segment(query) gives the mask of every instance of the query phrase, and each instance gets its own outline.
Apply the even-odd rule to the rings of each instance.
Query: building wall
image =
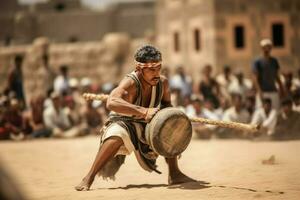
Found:
[[[106,12],[104,13],[88,12],[79,12],[57,13],[50,12],[48,13],[40,13],[36,15],[37,22],[36,27],[36,36],[44,36],[50,38],[54,42],[67,42],[73,40],[85,41],[94,40],[98,40],[102,38],[106,33],[110,32],[111,28],[110,19],[110,13]]]
[[[272,24],[277,23],[283,24],[284,28],[284,47],[273,47],[272,55],[278,58],[283,71],[287,70],[291,70],[295,71],[299,66],[299,58],[300,54],[299,47],[299,14],[300,2],[295,0],[268,0],[262,1],[256,0],[250,2],[246,0],[226,0],[226,2],[218,3],[221,0],[216,0],[215,8],[216,12],[215,22],[217,35],[216,39],[217,46],[216,57],[219,68],[226,64],[230,65],[234,68],[242,68],[248,75],[251,71],[251,64],[255,58],[261,55],[261,50],[259,44],[260,40],[264,38],[268,38],[272,39]],[[245,47],[240,49],[234,47],[234,27],[237,25],[243,26],[245,29],[244,35],[245,39]],[[226,51],[221,50],[226,48]]]
[[[159,0],[156,8],[157,16],[156,23],[157,39],[158,45],[162,48],[164,60],[173,69],[176,65],[183,64],[189,73],[197,79],[199,78],[199,70],[204,64],[209,63],[213,65],[216,72],[220,72],[224,65],[230,65],[233,69],[238,68],[243,70],[246,74],[250,75],[252,61],[261,54],[259,43],[262,38],[272,38],[272,25],[275,23],[281,23],[284,27],[284,47],[274,47],[272,54],[278,58],[283,70],[295,70],[299,68],[300,46],[299,42],[300,40],[300,1],[294,0],[255,0],[251,1],[245,0],[213,0],[209,1],[195,0],[175,0],[171,1],[163,0]],[[242,26],[244,29],[244,48],[235,48],[235,26]],[[195,38],[193,34],[196,27],[200,30],[200,51],[195,51]],[[174,52],[174,32],[178,32],[180,36],[179,42],[182,50]]]
[[[215,44],[214,20],[214,13],[212,1],[198,0],[191,0],[187,1],[179,0],[170,1],[162,0],[157,3],[157,16],[156,20],[157,42],[163,53],[163,62],[173,70],[179,65],[184,66],[187,72],[193,76],[196,80],[199,79],[199,70],[207,63],[214,64],[215,60],[214,55]],[[198,51],[195,47],[194,35],[196,30],[198,30],[199,36],[199,46]],[[178,41],[179,49],[176,50],[175,38],[175,34],[178,34]]]
[[[78,0],[67,1],[55,0],[37,4],[30,7],[19,6],[15,0],[13,4],[6,0],[5,3],[0,2],[0,6],[5,5],[7,9],[4,13],[0,13],[0,27],[8,27],[0,30],[0,45],[7,43],[7,39],[11,38],[11,44],[28,44],[32,42],[34,38],[42,36],[47,37],[53,42],[85,41],[99,40],[106,34],[110,32],[127,32],[129,36],[134,38],[143,37],[146,31],[150,30],[154,31],[154,6],[155,4],[153,0],[138,2],[121,2],[103,11],[94,11],[83,8]]]

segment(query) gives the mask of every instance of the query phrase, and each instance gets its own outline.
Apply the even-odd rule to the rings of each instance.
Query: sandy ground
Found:
[[[135,159],[134,155],[128,156],[117,177],[117,181],[105,181],[100,178],[96,179],[90,191],[84,192],[78,192],[73,189],[85,174],[90,166],[98,147],[98,138],[94,137],[65,140],[39,140],[20,142],[0,142],[0,158],[13,175],[29,199],[51,199],[55,200],[62,199],[120,199],[124,200],[143,199],[216,199],[230,200],[237,199],[286,199],[300,200],[300,141],[280,142],[257,142],[238,140],[215,140],[207,141],[193,140],[179,162],[181,169],[187,174],[198,180],[200,182],[167,187],[167,169],[164,159],[160,158],[158,162],[159,168],[164,174],[149,173],[141,169]],[[261,161],[268,158],[274,154],[276,165],[263,165]],[[200,181],[210,182],[204,186]]]

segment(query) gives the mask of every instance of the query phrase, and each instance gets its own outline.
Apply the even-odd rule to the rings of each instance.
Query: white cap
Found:
[[[264,40],[263,38],[260,42],[260,46],[263,47],[268,45],[272,46],[272,41],[270,39],[266,38]]]
[[[101,106],[102,105],[102,101],[93,101],[92,103],[92,107],[95,108],[97,108]]]
[[[74,88],[78,87],[78,80],[76,78],[73,78],[69,79],[69,86],[72,88]]]
[[[80,84],[82,86],[87,86],[91,85],[91,80],[87,77],[85,77],[81,79]]]

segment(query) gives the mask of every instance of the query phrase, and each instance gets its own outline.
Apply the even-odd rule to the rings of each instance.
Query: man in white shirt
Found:
[[[192,92],[192,78],[185,73],[184,68],[180,66],[176,70],[176,74],[172,77],[170,81],[170,85],[171,89],[179,89],[180,91],[181,97],[183,98],[187,96],[191,96]]]
[[[226,110],[223,116],[223,120],[225,121],[236,122],[245,123],[249,123],[250,119],[250,116],[246,109],[243,108],[242,100],[242,96],[239,94],[233,94],[232,97],[233,106]],[[234,130],[224,129],[225,130],[221,131],[219,136],[222,137],[239,137],[246,134],[246,132],[242,132]]]
[[[52,135],[55,137],[63,137],[65,131],[71,128],[71,124],[70,122],[67,114],[61,105],[61,98],[58,93],[54,92],[51,95],[52,105],[48,107],[44,110],[43,116],[46,127],[52,130]]]
[[[244,78],[244,75],[242,71],[238,71],[236,74],[236,79],[235,79],[229,84],[228,89],[229,93],[239,93],[243,96],[241,97],[246,97],[247,94],[247,92],[248,94],[252,87],[252,82],[248,79]]]
[[[54,83],[54,91],[60,94],[67,93],[69,89],[69,83],[68,70],[68,66],[64,65],[60,67],[60,69],[61,75],[59,75],[55,78]]]
[[[276,125],[277,113],[275,109],[272,109],[272,102],[270,98],[264,98],[262,102],[263,102],[263,106],[264,107],[260,108],[254,112],[251,122],[251,124],[261,124],[261,129],[260,133],[263,134],[271,135],[274,131],[275,125]]]
[[[231,71],[231,67],[227,65],[226,64],[223,68],[223,73],[217,75],[216,80],[220,87],[221,92],[224,97],[228,99],[230,99],[229,88],[232,82],[236,80],[236,77],[232,75]]]
[[[209,117],[203,115],[203,110],[202,106],[203,102],[198,98],[195,98],[191,99],[191,104],[187,106],[185,111],[188,117],[201,117],[210,119],[209,118]],[[202,139],[207,139],[211,138],[212,135],[215,128],[214,126],[210,125],[206,125],[198,123],[194,123],[193,125],[193,129],[195,134],[197,138]]]

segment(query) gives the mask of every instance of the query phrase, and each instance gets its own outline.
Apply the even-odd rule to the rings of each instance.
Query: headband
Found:
[[[149,63],[143,63],[136,61],[136,65],[143,69],[144,68],[155,68],[161,65],[161,61],[157,62]]]

